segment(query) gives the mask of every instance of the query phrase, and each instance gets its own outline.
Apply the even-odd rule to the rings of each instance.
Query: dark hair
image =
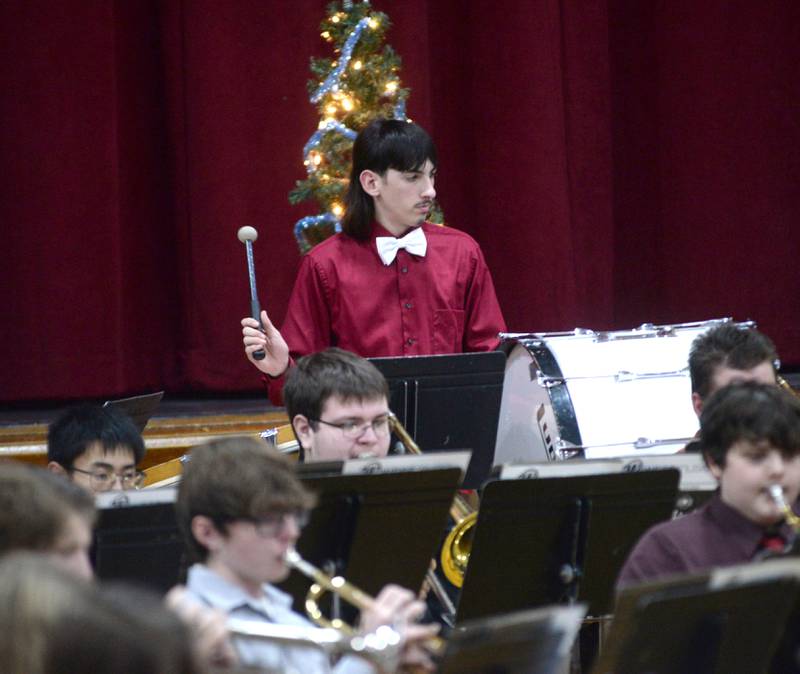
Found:
[[[96,516],[93,495],[63,477],[38,468],[4,462],[0,467],[0,555],[13,550],[49,551],[54,546],[62,531],[70,514],[75,513],[93,526]]]
[[[208,517],[221,532],[225,532],[227,523],[244,518],[261,518],[272,513],[312,508],[314,500],[295,476],[293,467],[289,460],[255,438],[242,436],[213,441],[192,449],[189,460],[183,471],[176,503],[177,519],[190,553],[196,561],[207,560],[208,550],[194,538],[191,528],[193,517],[200,515]]]
[[[369,239],[374,218],[374,199],[364,191],[360,181],[360,175],[365,170],[370,170],[382,176],[390,169],[401,171],[419,170],[429,159],[435,167],[438,161],[435,145],[426,131],[416,124],[406,121],[380,118],[374,120],[359,132],[353,146],[350,179],[345,199],[345,213],[341,222],[342,230],[348,235],[358,240],[364,241]]]
[[[774,344],[768,337],[754,329],[742,327],[732,324],[722,324],[699,336],[693,341],[689,356],[689,367],[693,392],[698,393],[702,399],[711,393],[712,380],[716,369],[720,367],[728,367],[741,370],[747,370],[766,362],[772,363],[774,368],[777,356]]]
[[[779,450],[786,456],[794,456],[800,453],[800,399],[791,393],[777,386],[750,382],[744,382],[727,386],[712,394],[704,406],[700,419],[700,436],[701,448],[705,455],[722,468],[725,464],[727,452],[737,442],[743,440],[758,444],[764,442]]]
[[[56,462],[68,470],[72,468],[74,461],[95,443],[100,443],[105,453],[128,449],[134,456],[134,461],[137,465],[144,457],[145,451],[144,442],[140,432],[131,419],[123,412],[112,407],[102,407],[94,405],[80,405],[68,409],[57,418],[51,425],[48,432],[48,460]]]
[[[345,401],[363,401],[389,397],[388,383],[378,369],[369,361],[352,353],[336,347],[332,347],[325,350],[305,356],[289,371],[283,391],[284,400],[290,421],[300,413],[312,422],[320,418],[325,402],[334,395]]]

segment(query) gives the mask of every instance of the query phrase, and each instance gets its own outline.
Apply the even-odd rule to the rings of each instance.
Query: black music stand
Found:
[[[744,584],[718,586],[708,582],[707,576],[696,576],[627,588],[621,592],[614,621],[604,649],[591,674],[683,674],[687,672],[701,672],[711,674],[749,674],[767,671],[791,610],[800,595],[800,579],[795,575],[768,579],[752,580]]]
[[[648,528],[672,516],[680,472],[669,469],[631,473],[552,478],[493,481],[487,484],[482,497],[471,553],[458,608],[456,622],[556,603],[587,602],[590,616],[602,616],[612,612],[614,582],[632,546]]]
[[[493,463],[506,360],[502,351],[459,354],[370,359],[388,380],[390,392],[390,407],[415,441],[423,451],[472,449],[472,459],[463,483],[465,488],[478,488],[489,474]]]
[[[164,394],[164,390],[154,393],[141,395],[115,400],[109,400],[104,403],[102,407],[113,407],[126,413],[131,418],[141,434],[146,426],[159,404]]]
[[[447,649],[439,669],[440,674],[550,674],[561,670],[569,656],[571,647],[585,613],[585,605],[576,605],[571,607],[557,606],[525,611],[469,622],[459,626],[448,635]]]
[[[156,591],[166,592],[179,581],[184,560],[184,544],[177,525],[174,505],[176,489],[167,487],[162,489],[108,493],[98,497],[98,522],[95,529],[92,558],[96,576],[102,580],[122,580],[147,586]]]
[[[454,468],[421,471],[367,475],[300,476],[305,486],[318,495],[318,504],[312,512],[310,520],[296,546],[301,556],[319,568],[332,567],[333,571],[374,597],[386,583],[395,583],[416,591],[421,585],[432,558],[436,555],[447,520],[450,505],[461,478],[461,470]],[[281,587],[293,596],[295,610],[303,614],[303,602],[311,581],[294,571]],[[343,605],[342,614],[348,621],[353,618],[355,611]]]

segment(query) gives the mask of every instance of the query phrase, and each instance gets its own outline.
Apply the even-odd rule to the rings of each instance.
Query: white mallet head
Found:
[[[238,238],[242,243],[246,243],[248,241],[254,241],[258,239],[258,234],[255,228],[251,226],[243,226],[238,230],[237,235]]]

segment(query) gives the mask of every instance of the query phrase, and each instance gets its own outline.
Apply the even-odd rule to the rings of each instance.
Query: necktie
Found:
[[[410,253],[417,256],[424,257],[427,249],[427,241],[424,232],[421,227],[417,227],[405,236],[399,239],[392,237],[376,237],[376,244],[379,255],[384,265],[388,266],[393,262],[396,257],[398,250],[405,249]]]
[[[770,529],[765,531],[759,543],[759,549],[763,551],[767,551],[773,554],[783,552],[786,547],[786,541],[780,532],[774,529]]]

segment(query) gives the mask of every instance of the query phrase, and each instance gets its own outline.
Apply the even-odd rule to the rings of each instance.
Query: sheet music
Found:
[[[140,490],[112,491],[100,493],[96,495],[96,506],[100,509],[110,509],[124,507],[133,507],[175,502],[177,494],[177,488],[173,487],[164,487],[162,488],[151,488]]]
[[[642,470],[649,470],[669,468],[677,468],[680,472],[679,492],[696,491],[714,491],[717,487],[717,481],[709,471],[701,454],[697,453],[680,453],[669,455],[649,455],[632,458],[620,459],[624,464],[623,470],[627,472],[636,472]]]
[[[501,469],[499,480],[565,477],[619,473],[623,471],[622,461],[617,460],[582,460],[578,461],[548,462],[520,464],[504,464]]]
[[[446,452],[430,453],[418,455],[394,456],[348,460],[343,463],[341,475],[374,474],[404,472],[452,468],[457,468],[461,470],[463,476],[466,472],[471,456],[471,451]]]

